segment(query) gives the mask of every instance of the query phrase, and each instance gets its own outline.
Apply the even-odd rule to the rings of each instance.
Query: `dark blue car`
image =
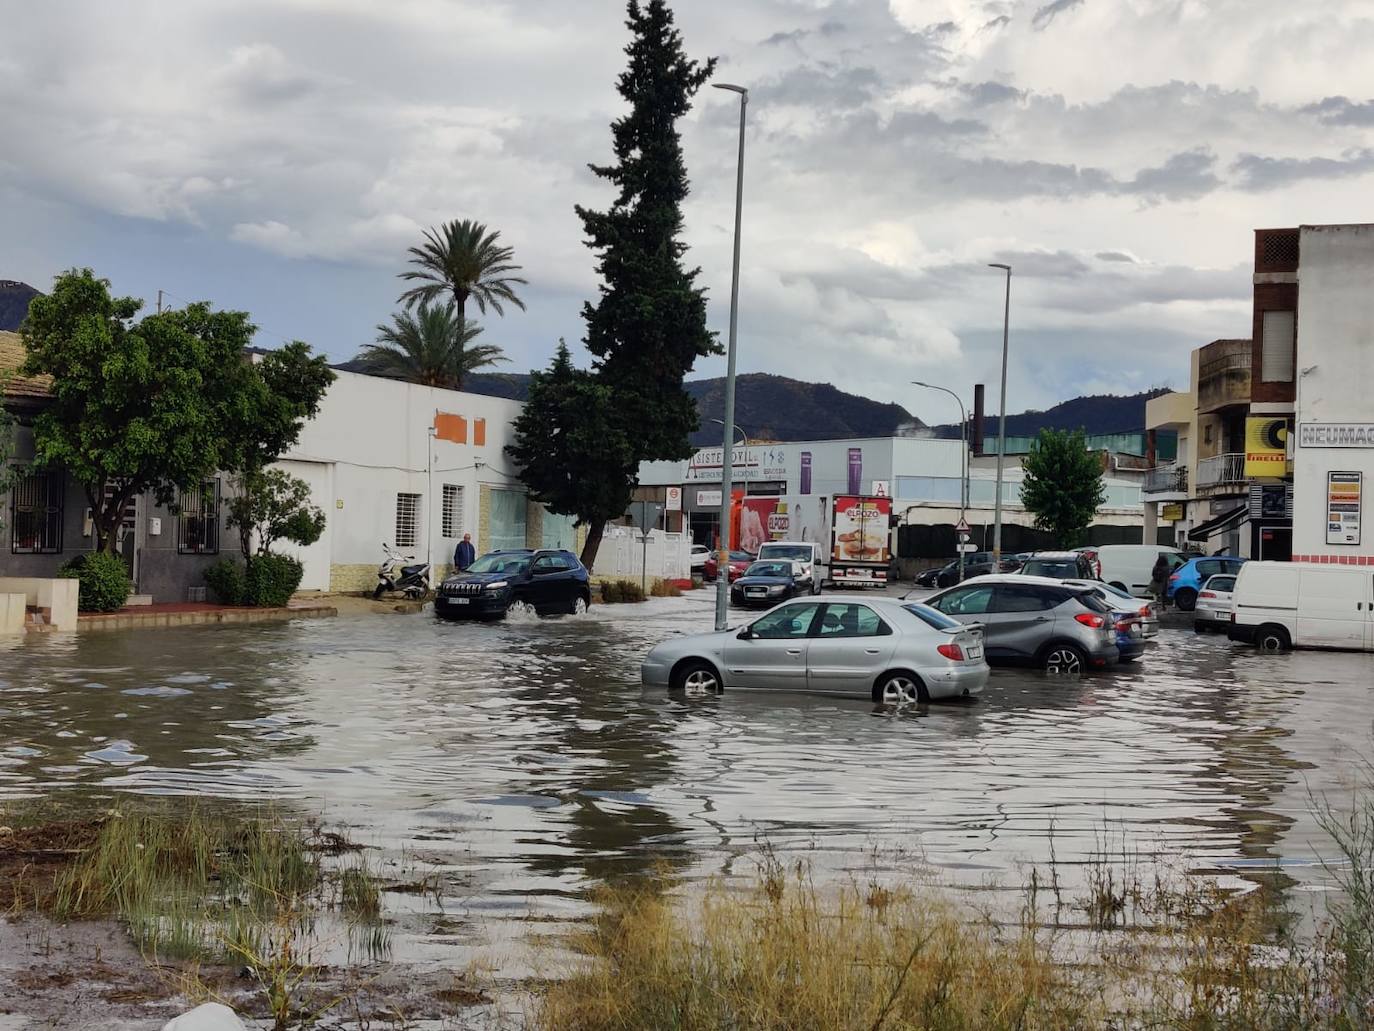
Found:
[[[793,597],[798,591],[798,579],[805,575],[801,564],[791,560],[764,560],[753,562],[731,586],[731,604],[740,607],[770,608]]]
[[[444,619],[499,618],[510,612],[526,614],[585,613],[591,600],[588,572],[574,554],[563,550],[512,549],[491,552],[481,557],[466,570],[446,578],[440,586],[435,603],[435,614]]]

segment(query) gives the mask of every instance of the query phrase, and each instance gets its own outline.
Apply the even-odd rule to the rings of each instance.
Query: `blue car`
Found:
[[[1114,607],[1112,614],[1116,631],[1116,643],[1119,653],[1119,661],[1124,664],[1136,661],[1145,651],[1145,643],[1143,625],[1136,608],[1118,610]]]
[[[801,592],[799,583],[805,573],[800,563],[793,560],[778,559],[754,561],[742,575],[730,585],[730,596],[731,604],[738,607],[758,607],[771,608]]]
[[[1192,557],[1171,574],[1166,587],[1166,596],[1180,611],[1189,612],[1193,611],[1203,584],[1213,575],[1235,575],[1247,560],[1234,556]]]

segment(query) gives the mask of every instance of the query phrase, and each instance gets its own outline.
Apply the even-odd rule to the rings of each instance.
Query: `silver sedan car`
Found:
[[[742,628],[674,637],[652,648],[641,668],[643,684],[697,693],[716,692],[726,689],[800,691],[857,696],[877,702],[903,703],[980,694],[988,679],[981,626],[961,623],[923,604],[880,597],[859,601],[814,598],[783,603]]]

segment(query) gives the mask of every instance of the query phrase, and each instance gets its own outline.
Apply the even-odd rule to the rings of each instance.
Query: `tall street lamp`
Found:
[[[955,399],[961,413],[961,441],[963,446],[961,465],[962,474],[961,489],[961,522],[965,521],[969,499],[969,468],[968,423],[967,412],[962,400],[956,392],[948,388],[919,381],[913,381],[913,385],[945,392]],[[960,540],[958,554],[958,571],[960,583],[964,579],[965,553]]]
[[[731,503],[733,434],[735,412],[736,349],[741,233],[742,199],[744,176],[744,151],[748,90],[741,86],[717,82],[714,87],[737,93],[740,97],[737,172],[730,312],[727,358],[727,370],[723,418],[724,436],[722,466],[719,550],[718,555],[715,630],[725,630],[728,622],[729,578],[729,528]]]
[[[1002,531],[1002,502],[1006,436],[1006,390],[1008,355],[1009,313],[1010,285],[1012,269],[1009,264],[989,263],[989,267],[1001,269],[1006,272],[1006,284],[1004,310],[1004,325],[1001,376],[1001,394],[998,451],[996,471],[996,491],[994,517],[993,570],[1000,571]]]

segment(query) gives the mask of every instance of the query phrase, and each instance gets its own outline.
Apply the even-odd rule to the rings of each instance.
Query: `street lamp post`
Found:
[[[913,381],[913,385],[945,392],[955,399],[961,413],[962,470],[961,493],[961,523],[965,521],[969,502],[969,466],[968,423],[967,412],[962,400],[956,392],[948,388],[919,381]],[[964,580],[965,556],[962,546],[963,542],[959,540],[958,561],[959,582]]]
[[[749,442],[749,438],[746,432],[736,423],[734,426],[735,431],[740,435],[741,439],[740,443],[747,449]],[[746,494],[749,475],[749,469],[748,456],[746,452],[746,459],[743,472],[743,479],[746,485]],[[723,419],[712,419],[708,421],[723,427],[726,425]]]
[[[723,416],[724,438],[722,461],[720,532],[717,572],[717,591],[715,621],[715,630],[725,630],[728,623],[729,580],[729,527],[731,503],[731,467],[735,410],[736,353],[744,160],[745,134],[748,92],[743,86],[716,82],[715,87],[736,93],[740,96],[739,127],[731,295],[727,357],[727,370]]]
[[[1006,284],[1004,308],[1004,324],[1001,375],[1001,393],[998,450],[996,473],[996,491],[994,517],[993,570],[1000,571],[1002,531],[1002,500],[1006,437],[1006,419],[1007,397],[1006,391],[1008,356],[1010,284],[1012,269],[1009,264],[989,263],[989,267],[1001,269],[1006,272]]]

